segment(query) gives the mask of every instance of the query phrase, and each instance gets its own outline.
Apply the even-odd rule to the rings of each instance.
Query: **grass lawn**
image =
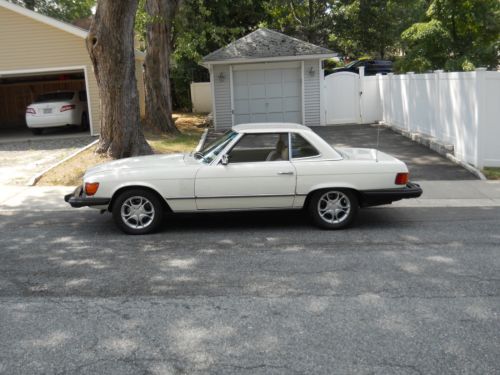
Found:
[[[500,168],[498,167],[487,167],[482,170],[483,174],[490,180],[500,180]]]
[[[202,126],[206,120],[206,116],[191,114],[177,113],[173,116],[176,122],[176,125],[181,132],[178,136],[159,135],[146,132],[145,135],[154,152],[159,154],[191,151],[198,144],[201,134],[204,129]],[[95,153],[96,145],[72,158],[47,173],[38,181],[37,185],[57,185],[74,186],[80,184],[83,175],[86,170],[91,167],[112,160],[109,157]]]

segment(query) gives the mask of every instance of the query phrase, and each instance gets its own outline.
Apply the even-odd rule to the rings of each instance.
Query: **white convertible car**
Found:
[[[423,192],[419,185],[409,182],[407,166],[401,161],[385,153],[373,149],[351,148],[333,148],[309,128],[301,125],[282,123],[257,124],[237,125],[209,145],[199,147],[198,151],[186,154],[157,155],[128,158],[102,164],[88,170],[83,177],[83,185],[64,198],[73,207],[88,206],[112,212],[116,224],[127,234],[144,234],[154,231],[160,225],[165,212],[196,212],[242,210],[305,209],[319,227],[338,230],[351,224],[360,207],[386,204],[405,198],[419,197]]]

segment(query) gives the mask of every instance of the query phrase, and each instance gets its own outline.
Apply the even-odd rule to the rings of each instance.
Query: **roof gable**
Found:
[[[218,61],[226,61],[246,59],[279,58],[295,56],[334,55],[334,53],[330,50],[286,35],[266,28],[259,28],[259,29],[205,56],[202,61],[207,64]]]
[[[17,13],[40,22],[54,27],[72,34],[85,39],[87,35],[87,31],[75,26],[55,19],[41,14],[18,5],[8,2],[5,0],[0,0],[0,6]]]
[[[21,6],[11,3],[5,0],[0,0],[0,7],[4,8],[42,23],[53,27],[58,29],[69,33],[84,39],[88,36],[88,31],[81,28],[73,25],[36,12],[25,8]],[[139,50],[135,49],[135,55],[136,59],[144,60],[145,53]]]

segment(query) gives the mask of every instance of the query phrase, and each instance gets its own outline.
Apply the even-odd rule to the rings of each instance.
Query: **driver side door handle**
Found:
[[[292,171],[281,171],[276,174],[280,175],[292,175],[295,173]]]

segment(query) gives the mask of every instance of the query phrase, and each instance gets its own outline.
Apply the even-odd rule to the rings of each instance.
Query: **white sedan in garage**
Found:
[[[350,225],[361,207],[385,204],[405,198],[419,197],[422,193],[420,186],[410,182],[407,166],[401,161],[385,153],[373,149],[333,148],[309,128],[302,125],[283,123],[237,125],[209,145],[200,147],[200,151],[187,154],[157,155],[128,158],[102,164],[88,170],[84,176],[82,185],[64,199],[73,207],[88,206],[111,212],[118,227],[128,234],[144,234],[156,230],[160,225],[165,212],[196,212],[246,210],[303,209],[308,212],[315,224],[325,229],[339,229]]]
[[[87,106],[86,91],[81,91],[64,91],[48,92],[38,96],[35,101],[27,107],[25,116],[27,125],[34,134],[41,134],[44,128],[48,128],[66,126],[80,126],[83,131],[89,127]]]

